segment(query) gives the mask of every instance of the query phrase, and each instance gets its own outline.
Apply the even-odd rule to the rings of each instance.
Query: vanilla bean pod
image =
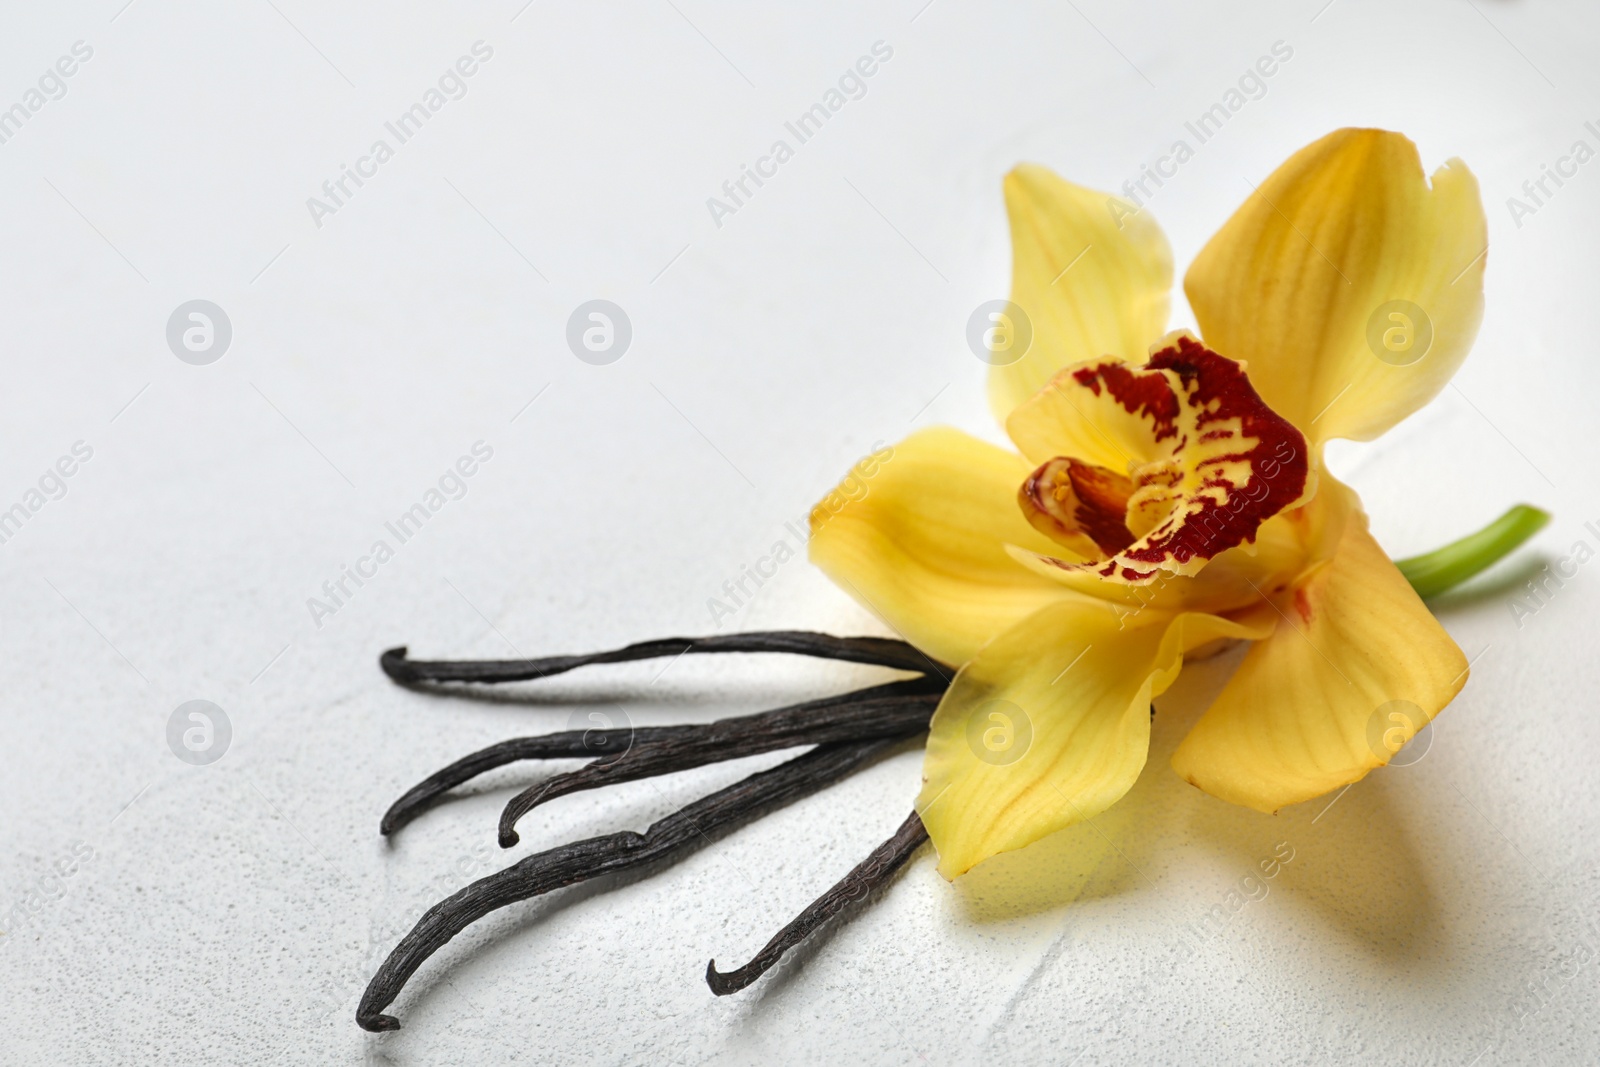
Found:
[[[898,743],[894,738],[824,745],[768,770],[759,772],[690,804],[652,824],[643,834],[629,831],[588,839],[534,854],[501,871],[474,882],[430,908],[395,947],[369,983],[357,1008],[357,1023],[373,1032],[398,1029],[399,1020],[381,1012],[397,997],[407,981],[428,958],[471,923],[499,908],[604,874],[614,873],[655,861],[704,840],[711,831],[742,824],[841,779]]]
[[[379,666],[396,683],[408,685],[429,682],[471,682],[488,684],[542,679],[588,665],[615,663],[691,653],[763,652],[796,654],[950,676],[953,672],[900,640],[873,637],[841,637],[806,631],[777,631],[744,633],[694,638],[673,637],[642,642],[598,653],[513,660],[425,661],[408,659],[405,645],[382,653]]]
[[[728,972],[718,972],[714,959],[707,964],[706,982],[715,995],[725,996],[746,988],[774,965],[790,949],[804,941],[822,925],[852,904],[865,898],[888,881],[929,838],[919,814],[914,811],[893,835],[875,849],[843,879],[815,900],[777,934],[744,966]]]
[[[380,832],[391,835],[438,802],[447,791],[493,769],[518,761],[593,756],[601,757],[580,770],[557,776],[519,795],[513,804],[524,803],[511,822],[540,802],[571,792],[789,747],[886,736],[902,736],[924,729],[946,685],[942,679],[924,677],[873,687],[756,714],[693,725],[575,730],[503,741],[467,755],[415,785],[393,803],[380,821]],[[504,829],[511,825],[502,821],[502,844],[506,844]]]
[[[902,737],[925,730],[947,685],[943,679],[924,677],[756,714],[720,720],[708,724],[637,730],[633,746],[620,756],[598,760],[525,789],[506,804],[498,824],[498,842],[506,849],[519,843],[516,822],[536,806],[568,794],[791,747],[884,737]]]

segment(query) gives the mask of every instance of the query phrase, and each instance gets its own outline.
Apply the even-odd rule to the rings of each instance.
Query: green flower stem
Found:
[[[1550,514],[1538,508],[1523,504],[1513,507],[1483,529],[1428,553],[1396,561],[1397,567],[1423,599],[1431,598],[1478,574],[1517,548],[1549,522]]]

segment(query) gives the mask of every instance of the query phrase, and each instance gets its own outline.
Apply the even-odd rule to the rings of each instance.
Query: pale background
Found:
[[[1591,163],[1518,228],[1505,202],[1600,119],[1600,12],[1578,1],[981,4],[957,0],[767,6],[687,0],[321,6],[298,0],[108,0],[90,5],[8,5],[0,41],[0,108],[81,39],[94,55],[0,152],[0,507],[10,507],[79,439],[94,455],[0,552],[0,915],[27,915],[0,943],[0,1062],[29,1063],[1071,1063],[1589,1063],[1600,1057],[1596,667],[1598,564],[1584,568],[1520,627],[1510,605],[1537,563],[1600,540],[1594,433],[1600,163]],[[564,728],[574,707],[658,723],[755,710],[877,678],[873,671],[760,657],[588,671],[497,701],[422,696],[392,686],[375,667],[379,650],[404,641],[420,656],[533,655],[714,629],[706,604],[876,441],[945,421],[996,438],[963,328],[972,309],[1009,288],[1001,174],[1026,159],[1108,190],[1135,176],[1280,39],[1294,56],[1151,202],[1182,266],[1273,165],[1338,125],[1381,125],[1411,134],[1430,168],[1457,154],[1481,177],[1491,233],[1485,325],[1456,386],[1381,442],[1336,451],[1393,554],[1431,548],[1525,499],[1557,515],[1533,548],[1439,612],[1477,666],[1420,761],[1272,818],[1221,804],[1178,781],[1166,758],[1229,663],[1193,670],[1160,703],[1151,762],[1129,798],[1094,822],[948,886],[923,853],[882,899],[739,997],[712,998],[700,979],[708,957],[733,966],[901,822],[919,779],[914,749],[644,878],[574,890],[485,920],[426,966],[394,1007],[405,1029],[374,1038],[352,1021],[359,991],[416,909],[501,864],[494,815],[526,768],[423,817],[386,848],[376,820],[398,792],[451,758],[504,737]],[[645,823],[777,756],[564,799],[527,818],[517,856],[561,840]],[[478,439],[495,452],[454,501],[320,629],[305,605]],[[494,58],[320,230],[304,204],[479,39]],[[894,58],[721,229],[704,203],[880,39]],[[722,627],[884,631],[799,559]],[[625,307],[635,338],[619,363],[587,366],[564,343],[567,315],[593,297]],[[165,741],[169,714],[189,699],[214,700],[232,720],[232,747],[210,767],[181,763]],[[220,362],[187,366],[166,347],[167,316],[196,297],[225,308],[235,336]],[[1217,934],[1191,932],[1282,841],[1295,858]]]

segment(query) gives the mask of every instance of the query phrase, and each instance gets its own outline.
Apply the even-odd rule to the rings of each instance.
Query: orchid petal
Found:
[[[1222,637],[1258,639],[1272,632],[1276,619],[1232,621],[1211,614],[1144,612],[1125,628],[1125,617],[1107,603],[1072,599],[1044,608],[997,637],[959,672],[933,718],[924,764],[924,785],[916,806],[940,855],[939,872],[952,879],[991,855],[1018,848],[1106,810],[1132,787],[1147,759],[1150,723],[1149,702],[1176,678],[1184,652]]]
[[[1482,314],[1482,280],[1487,248],[1486,224],[1476,179],[1460,160],[1451,160],[1433,174],[1430,186],[1414,144],[1401,135],[1380,130],[1341,129],[1300,150],[1264,181],[1202,250],[1184,279],[1187,296],[1208,346],[1246,364],[1251,381],[1268,404],[1304,432],[1315,446],[1331,438],[1374,439],[1439,393],[1463,360],[1476,334]]]
[[[990,370],[989,390],[992,409],[1000,422],[1064,366],[1107,355],[1136,360],[1142,358],[1151,342],[1165,333],[1173,281],[1172,256],[1165,237],[1149,214],[1124,200],[1065,181],[1043,166],[1021,165],[1006,176],[1004,187],[1013,247],[1012,304],[1026,316],[1031,327],[1031,344],[1020,358]]]
[[[810,559],[842,588],[926,654],[951,665],[965,662],[989,639],[1045,605],[1070,594],[1018,564],[1005,550],[1008,543],[1059,554],[1061,548],[1031,528],[1016,504],[1017,488],[1030,472],[1022,458],[948,427],[925,429],[863,461],[811,511]]]
[[[1449,703],[1467,681],[1469,663],[1367,529],[1366,517],[1355,507],[1353,493],[1327,479],[1326,494],[1348,494],[1351,508],[1331,558],[1278,600],[1285,622],[1269,638],[1253,646],[1226,687],[1175,752],[1171,766],[1188,781],[1218,798],[1269,812],[1320,795],[1364,777],[1371,769],[1387,764],[1397,750]]]

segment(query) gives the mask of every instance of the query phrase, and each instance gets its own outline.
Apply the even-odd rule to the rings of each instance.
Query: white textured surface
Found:
[[[1,508],[81,439],[94,456],[0,551],[0,916],[26,916],[0,939],[0,1062],[35,1063],[1125,1063],[1593,1063],[1600,1055],[1597,841],[1597,565],[1587,566],[1521,627],[1509,610],[1536,552],[1440,609],[1477,668],[1422,761],[1273,819],[1209,800],[1170,774],[1166,757],[1228,664],[1193,669],[1160,704],[1151,762],[1131,796],[1103,818],[948,886],[921,856],[884,899],[741,997],[713,999],[700,981],[706,958],[737,962],[900,822],[915,791],[919,761],[910,751],[642,880],[569,892],[486,920],[429,964],[395,1006],[405,1029],[375,1038],[353,1024],[356,995],[415,909],[501,862],[493,820],[511,782],[429,813],[386,849],[376,819],[398,791],[451,758],[499,738],[564,727],[573,708],[623,702],[636,723],[731,713],[857,683],[872,671],[760,660],[638,665],[484,699],[422,697],[387,684],[374,660],[388,644],[453,657],[572,651],[712,627],[706,603],[872,443],[939,420],[994,436],[962,329],[975,304],[1005,294],[1009,259],[998,178],[1022,159],[1108,189],[1135,175],[1279,39],[1294,56],[1152,202],[1182,264],[1278,160],[1335,126],[1372,123],[1409,132],[1431,166],[1459,154],[1482,178],[1492,232],[1487,320],[1456,388],[1380,443],[1337,453],[1395,554],[1432,547],[1526,498],[1557,513],[1536,547],[1553,560],[1600,522],[1594,431],[1600,164],[1591,163],[1518,228],[1504,202],[1599,120],[1598,16],[1582,3],[1431,2],[989,5],[950,0],[768,7],[729,3],[362,5],[107,0],[91,5],[12,5],[0,43],[0,108],[81,38],[94,55],[0,152]],[[562,838],[634,826],[750,769],[731,765],[558,801],[525,820],[520,854]],[[894,57],[747,205],[717,228],[703,203],[880,39]],[[334,617],[315,627],[305,603],[479,439],[494,459]],[[481,38],[494,58],[320,230],[304,203]],[[794,561],[723,629],[784,625],[864,632],[875,625],[803,562]],[[235,339],[220,363],[189,367],[166,350],[163,325],[178,303],[198,296],[227,309]],[[636,337],[614,366],[580,364],[562,341],[569,311],[596,296],[627,308]],[[235,733],[220,763],[186,766],[166,746],[168,714],[197,697],[223,706]],[[1282,841],[1294,859],[1214,935],[1193,930]]]

